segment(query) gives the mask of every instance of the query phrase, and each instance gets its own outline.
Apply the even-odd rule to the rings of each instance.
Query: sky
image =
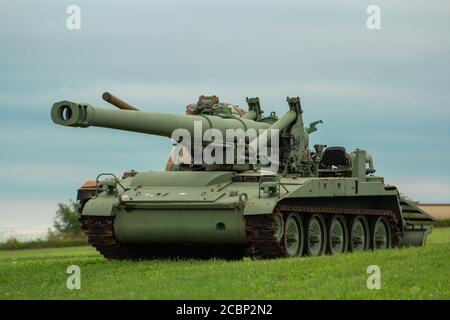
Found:
[[[172,143],[166,138],[99,128],[68,128],[53,124],[50,117],[52,103],[62,100],[83,101],[99,107],[113,108],[101,99],[102,92],[108,91],[145,111],[183,113],[187,104],[195,102],[200,94],[219,95],[220,100],[245,106],[245,97],[259,96],[264,110],[282,115],[288,108],[285,96],[301,96],[305,123],[320,119],[325,123],[311,137],[310,144],[343,145],[349,150],[360,148],[368,150],[373,156],[378,175],[384,176],[387,183],[394,184],[407,196],[421,202],[450,202],[450,36],[450,2],[442,1],[275,1],[220,0],[216,1],[2,1],[0,5],[0,116],[1,122],[0,147],[0,240],[10,236],[41,235],[51,226],[58,203],[75,199],[78,186],[104,172],[121,173],[128,170],[163,170]],[[377,5],[381,11],[381,30],[369,30],[366,25],[368,5]],[[78,5],[81,11],[81,29],[69,30],[65,24],[70,15],[65,11],[69,5]]]

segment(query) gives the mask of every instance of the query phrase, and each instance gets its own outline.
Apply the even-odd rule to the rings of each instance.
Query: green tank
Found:
[[[166,171],[126,172],[120,178],[110,173],[100,173],[95,181],[87,181],[78,191],[79,210],[83,228],[91,244],[107,259],[208,258],[240,259],[248,255],[254,259],[305,256],[333,255],[403,246],[423,246],[432,228],[433,218],[400,193],[395,186],[385,184],[383,177],[376,176],[372,156],[361,148],[348,153],[342,146],[314,145],[312,150],[309,146],[309,135],[315,131],[320,119],[305,127],[299,98],[287,98],[288,108],[285,114],[278,118],[274,112],[264,118],[258,98],[247,98],[248,112],[235,105],[219,102],[218,98],[201,96],[197,104],[188,105],[186,115],[143,112],[106,92],[102,98],[123,110],[96,108],[88,104],[63,101],[54,104],[51,111],[52,120],[59,125],[75,127],[102,127],[168,137],[176,140],[175,155],[167,164]],[[217,159],[225,159],[229,161],[192,161],[196,151],[205,154],[207,150]],[[245,132],[244,138],[225,139],[230,130]],[[271,147],[270,157],[259,153],[253,158],[252,151]],[[181,138],[173,133],[180,129],[186,134]]]

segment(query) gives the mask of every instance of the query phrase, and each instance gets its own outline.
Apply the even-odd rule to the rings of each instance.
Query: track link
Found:
[[[136,260],[140,258],[138,254],[131,248],[119,243],[116,239],[114,233],[113,217],[101,217],[85,216],[81,218],[83,229],[88,238],[89,243],[93,246],[107,259],[128,260]]]
[[[255,215],[255,216],[246,216],[246,231],[249,247],[249,253],[252,259],[272,259],[280,257],[285,257],[286,255],[285,249],[275,235],[275,215]]]

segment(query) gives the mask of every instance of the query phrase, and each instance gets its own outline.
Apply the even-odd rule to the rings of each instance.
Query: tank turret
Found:
[[[264,156],[259,157],[258,152],[264,148],[270,148],[272,144],[271,139],[276,138],[276,147],[280,157],[276,159],[276,170],[287,173],[300,173],[304,175],[309,175],[313,172],[309,169],[313,163],[308,150],[308,133],[303,124],[302,111],[299,98],[288,98],[289,110],[279,118],[273,114],[269,117],[263,119],[258,98],[247,98],[250,110],[241,116],[234,116],[230,111],[214,113],[213,110],[225,110],[228,106],[220,106],[216,95],[211,98],[200,96],[197,112],[193,114],[183,115],[140,111],[135,107],[106,92],[103,96],[105,100],[117,106],[120,110],[97,108],[85,103],[80,103],[68,101],[61,101],[54,104],[51,111],[52,120],[59,125],[75,127],[88,127],[93,126],[123,130],[173,138],[178,142],[185,140],[174,134],[177,130],[182,129],[187,131],[190,137],[189,150],[194,154],[193,143],[198,142],[195,137],[200,135],[200,143],[202,148],[206,146],[225,149],[232,145],[244,144],[246,160],[253,154],[256,160],[252,164],[262,163],[269,166],[270,161]],[[233,132],[243,132],[243,139],[230,142],[226,140],[229,130],[236,130]],[[206,132],[211,129],[221,132],[221,137],[214,136],[214,138],[204,139]],[[232,170],[243,171],[253,168],[253,165],[226,167]],[[229,159],[225,162],[225,153],[220,164],[230,164]],[[219,166],[218,169],[223,170],[224,166]],[[235,163],[239,159],[235,157]],[[248,133],[252,130],[253,135]]]

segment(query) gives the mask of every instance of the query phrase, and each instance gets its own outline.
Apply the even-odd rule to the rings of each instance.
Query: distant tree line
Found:
[[[48,229],[48,239],[63,238],[68,238],[79,237],[83,235],[83,232],[81,226],[80,218],[77,207],[77,203],[71,200],[70,199],[68,204],[64,203],[59,203],[57,211],[53,221],[53,226],[54,230]]]

